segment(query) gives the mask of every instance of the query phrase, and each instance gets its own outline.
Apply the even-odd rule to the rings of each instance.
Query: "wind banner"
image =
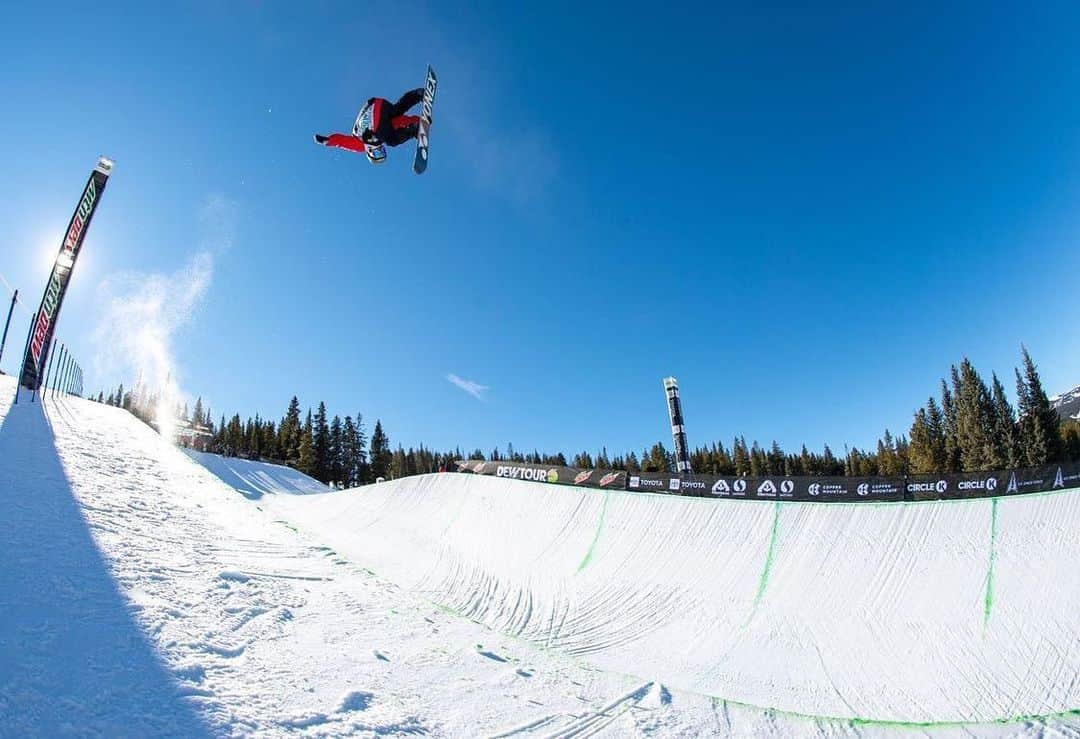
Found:
[[[61,306],[69,284],[74,267],[91,220],[103,193],[113,166],[112,161],[102,156],[92,172],[67,229],[51,274],[39,310],[34,314],[19,384],[33,390],[39,385],[47,354],[47,350],[51,343]]]

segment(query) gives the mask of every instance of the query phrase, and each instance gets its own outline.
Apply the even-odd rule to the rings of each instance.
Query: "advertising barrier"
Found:
[[[749,477],[694,475],[578,469],[567,467],[499,461],[493,462],[468,460],[458,462],[458,471],[524,481],[700,497],[751,500],[822,502],[886,502],[978,498],[1049,491],[1080,487],[1080,463],[1066,463],[1013,470],[955,474],[882,477],[844,477],[784,476]]]
[[[602,470],[585,470],[567,467],[513,462],[483,462],[471,460],[458,462],[459,471],[519,480],[599,488],[626,489],[626,473],[622,471]]]
[[[69,223],[40,306],[32,320],[20,381],[21,386],[35,390],[40,384],[46,358],[66,291],[90,223],[104,190],[113,166],[112,161],[102,157],[91,173],[75,211]]]

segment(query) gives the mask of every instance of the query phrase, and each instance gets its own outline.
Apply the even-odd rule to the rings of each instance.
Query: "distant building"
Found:
[[[177,443],[182,446],[194,449],[198,451],[207,451],[213,439],[213,435],[208,426],[201,424],[195,424],[189,421],[179,421],[175,428],[175,436]]]

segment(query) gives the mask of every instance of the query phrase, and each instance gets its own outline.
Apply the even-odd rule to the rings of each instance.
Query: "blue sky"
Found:
[[[220,412],[280,417],[288,397],[383,421],[394,443],[554,449],[638,449],[659,439],[670,445],[661,378],[674,373],[681,383],[691,445],[741,435],[790,447],[873,443],[884,428],[906,432],[913,411],[961,356],[1009,378],[1025,341],[1052,393],[1080,384],[1080,324],[1075,320],[1080,184],[1080,113],[1074,35],[1080,12],[1074,4],[1006,5],[820,4],[813,10],[716,3],[689,10],[615,4],[401,4],[375,11],[350,3],[279,3],[83,4],[18,5],[3,13],[0,139],[7,175],[0,206],[0,271],[35,307],[79,190],[99,153],[118,163],[81,257],[58,330],[86,367],[91,390],[134,379],[127,356],[109,348],[126,324],[115,319],[148,278],[157,288],[170,358],[183,389]],[[311,133],[347,130],[363,100],[419,86],[429,60],[440,76],[428,174],[410,173],[411,149],[392,150],[390,164],[375,170],[359,157],[314,146]],[[10,372],[25,336],[26,313],[16,323],[2,366]],[[484,386],[479,399],[447,379]]]

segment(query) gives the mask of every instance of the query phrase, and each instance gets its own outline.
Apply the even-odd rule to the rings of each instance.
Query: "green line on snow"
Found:
[[[580,573],[591,561],[603,527],[606,510],[610,496],[609,491],[604,491],[604,497],[594,537],[583,559],[577,568],[575,574]]]
[[[756,610],[764,594],[772,568],[776,544],[778,536],[778,530],[781,506],[780,501],[774,502],[774,516],[771,531],[769,544],[764,565],[761,574],[756,595],[754,600],[752,612]]]
[[[996,557],[997,518],[998,502],[998,498],[992,498],[990,548],[988,568],[986,580],[986,588],[984,604],[984,628],[988,622],[992,611],[994,595],[994,573]]]
[[[910,721],[853,717],[849,718],[812,714],[760,706],[733,700],[713,697],[713,703],[757,711],[763,711],[773,716],[839,724],[851,726],[867,726],[922,729],[931,728],[957,728],[996,725],[1010,725],[1036,721],[1047,722],[1058,720],[1070,721],[1080,716],[1080,709],[1076,709],[1041,715],[1022,715],[981,720],[963,721]]]

